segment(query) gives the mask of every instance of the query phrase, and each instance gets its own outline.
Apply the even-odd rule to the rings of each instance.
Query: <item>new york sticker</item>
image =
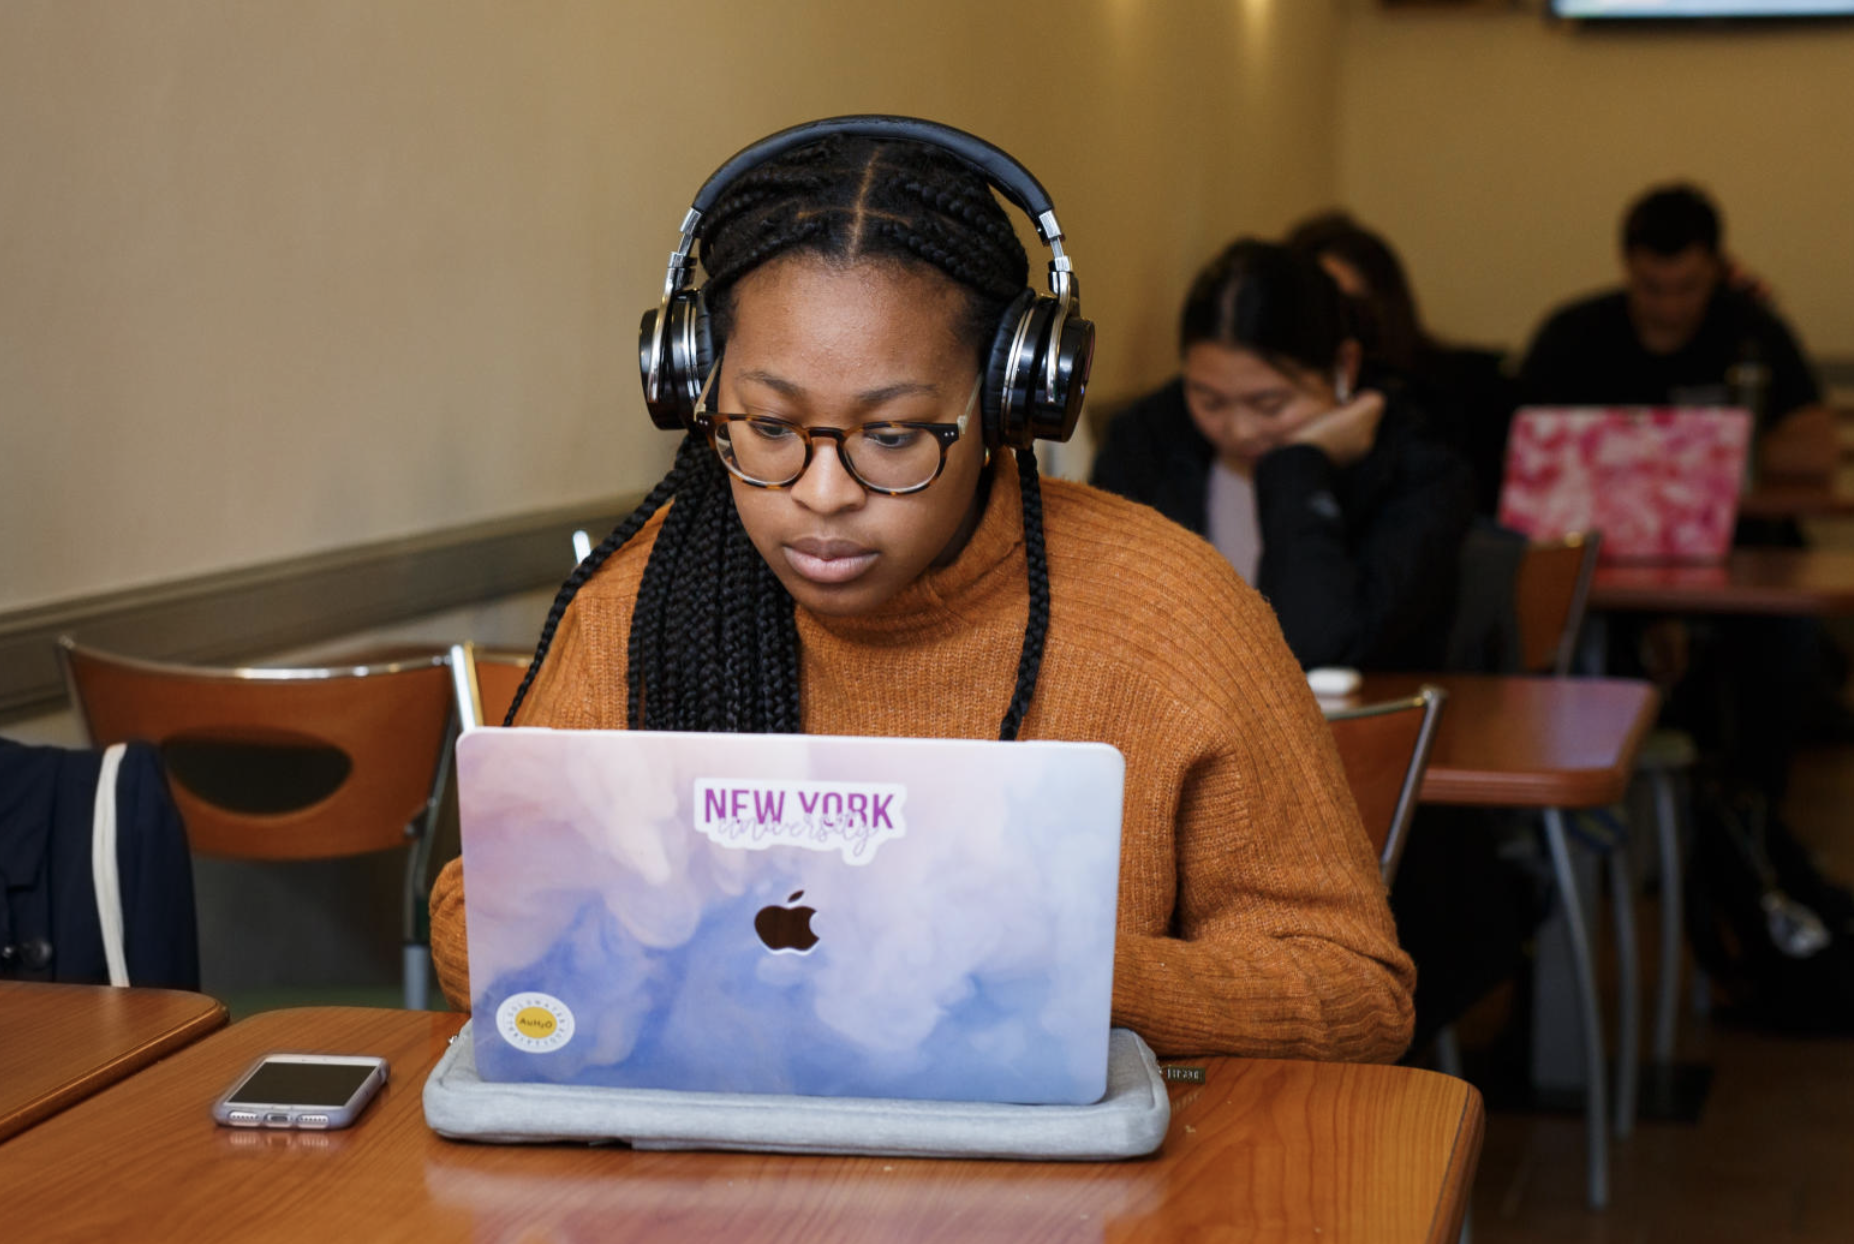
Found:
[[[701,778],[694,785],[695,827],[719,846],[740,850],[766,850],[779,845],[840,854],[851,865],[868,864],[884,841],[904,836],[906,787],[899,784],[832,781],[772,781],[753,779]]]

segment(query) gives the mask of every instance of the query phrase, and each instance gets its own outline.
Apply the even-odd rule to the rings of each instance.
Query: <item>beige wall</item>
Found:
[[[133,5],[9,0],[0,22],[0,610],[614,494],[646,485],[666,464],[670,439],[647,429],[632,363],[636,318],[655,299],[676,223],[700,179],[737,146],[787,123],[843,111],[914,111],[972,128],[1020,155],[1053,190],[1102,332],[1096,392],[1124,393],[1168,368],[1173,311],[1192,266],[1238,229],[1273,229],[1334,193],[1331,0],[900,4],[442,0],[138,0]]]
[[[1432,325],[1462,338],[1521,345],[1553,303],[1616,278],[1616,236],[1623,207],[1641,188],[1658,179],[1692,177],[1713,190],[1726,210],[1729,246],[1775,284],[1784,313],[1816,356],[1854,356],[1854,250],[1845,242],[1854,186],[1854,28],[1816,26],[1578,30],[1523,13],[1383,14],[1365,0],[1347,0],[1342,33],[1337,174],[1342,198],[1401,247]]]

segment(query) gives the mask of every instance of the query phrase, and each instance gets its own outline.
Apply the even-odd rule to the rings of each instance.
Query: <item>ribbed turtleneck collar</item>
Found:
[[[798,608],[800,625],[813,626],[837,638],[851,641],[880,642],[940,629],[996,608],[994,594],[1007,590],[1025,595],[1022,497],[1014,461],[1008,452],[994,457],[984,513],[962,552],[947,566],[931,569],[888,601],[869,613],[843,617],[826,617]]]

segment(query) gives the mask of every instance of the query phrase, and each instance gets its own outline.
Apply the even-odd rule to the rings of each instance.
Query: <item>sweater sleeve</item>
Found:
[[[1212,744],[1190,763],[1179,784],[1169,851],[1142,852],[1173,885],[1171,902],[1143,905],[1147,911],[1171,911],[1137,928],[1122,922],[1116,956],[1115,1017],[1165,1055],[1225,1054],[1385,1062],[1402,1054],[1412,1034],[1414,967],[1399,946],[1376,860],[1359,820],[1330,732],[1276,628],[1258,600],[1245,627],[1256,639],[1232,655],[1224,689],[1205,698],[1222,711],[1207,731]]]

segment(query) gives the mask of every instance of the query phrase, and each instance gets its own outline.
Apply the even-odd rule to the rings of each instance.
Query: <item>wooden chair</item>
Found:
[[[1695,745],[1683,732],[1658,728],[1645,739],[1637,760],[1637,775],[1648,782],[1652,798],[1661,881],[1661,930],[1652,1049],[1657,1064],[1672,1063],[1678,1002],[1677,988],[1684,937],[1682,906],[1681,800],[1676,783],[1698,758]],[[1600,549],[1600,533],[1531,546],[1525,554],[1515,586],[1517,626],[1523,662],[1528,671],[1568,675],[1572,669],[1589,592]],[[1633,895],[1632,879],[1616,870],[1627,858],[1611,851],[1611,880],[1622,963],[1621,1052],[1616,1124],[1619,1135],[1628,1135],[1635,1115],[1635,1086],[1631,1069],[1639,1022],[1639,1005],[1636,996],[1633,913],[1624,899]]]
[[[1436,686],[1424,686],[1412,697],[1374,704],[1329,710],[1326,716],[1365,829],[1378,855],[1382,874],[1387,885],[1393,880],[1416,804],[1446,693]]]
[[[453,692],[461,728],[467,730],[486,726],[501,727],[530,662],[530,657],[518,653],[480,650],[468,642],[452,646],[449,659],[453,675]]]
[[[140,739],[158,747],[193,851],[218,857],[306,861],[403,847],[407,853],[403,914],[405,1002],[409,1009],[425,1008],[430,954],[419,932],[434,821],[448,774],[453,719],[447,662],[443,656],[353,668],[204,668],[135,659],[85,648],[66,636],[58,644],[72,703],[95,746]]]
[[[1425,684],[1413,697],[1353,707],[1327,709],[1325,715],[1367,834],[1378,855],[1381,873],[1387,886],[1393,882],[1420,791],[1446,695],[1441,687]],[[1458,1043],[1452,1024],[1436,1035],[1436,1051],[1442,1072],[1464,1079]],[[1460,1244],[1470,1244],[1472,1225],[1465,1219],[1458,1237]]]
[[[1573,672],[1585,616],[1590,584],[1600,556],[1601,534],[1593,532],[1530,545],[1521,559],[1514,586],[1514,612],[1520,663],[1524,671],[1566,677]],[[1691,742],[1671,732],[1658,731],[1645,742],[1636,768],[1653,783],[1662,888],[1662,929],[1655,1025],[1655,1048],[1658,1061],[1671,1061],[1676,1003],[1675,990],[1684,936],[1681,920],[1681,867],[1673,779],[1692,760]],[[1626,839],[1604,851],[1616,937],[1619,1000],[1613,1131],[1622,1138],[1632,1134],[1639,1099],[1640,977],[1633,905],[1635,889]],[[1569,853],[1559,814],[1550,811],[1546,816],[1554,854]],[[1594,980],[1580,983],[1588,1016],[1596,1016]],[[1588,926],[1571,933],[1585,940],[1584,957],[1588,955]],[[1568,884],[1568,866],[1559,868],[1561,889]]]
[[[1573,669],[1592,580],[1600,553],[1601,533],[1571,534],[1556,540],[1529,544],[1521,558],[1514,582],[1514,608],[1520,664],[1524,672],[1568,676]]]

